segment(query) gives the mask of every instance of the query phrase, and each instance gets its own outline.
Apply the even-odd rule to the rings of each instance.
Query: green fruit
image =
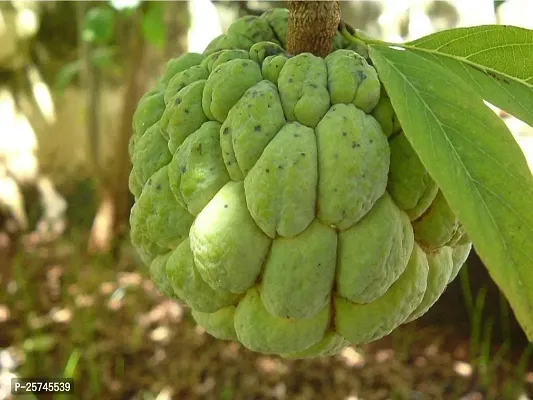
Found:
[[[166,107],[175,95],[184,88],[189,85],[199,80],[207,79],[209,72],[204,65],[196,65],[189,68],[179,72],[172,76],[167,85],[164,92],[164,100]]]
[[[262,280],[260,285],[261,297],[264,307],[272,314],[281,318],[309,318],[318,313],[329,301],[329,296],[333,286],[336,262],[337,236],[333,229],[325,226],[316,220],[303,232],[293,238],[281,238],[273,241],[269,256],[264,266]]]
[[[357,345],[378,339],[427,312],[458,273],[473,246],[444,197],[404,135],[375,69],[360,49],[336,33],[333,42],[334,51],[323,59],[308,53],[290,55],[285,52],[288,10],[275,8],[258,17],[245,17],[232,24],[228,32],[213,40],[202,54],[188,54],[171,60],[156,87],[142,97],[133,120],[134,133],[129,149],[133,166],[128,184],[136,199],[130,215],[131,240],[161,292],[189,307],[196,322],[215,338],[237,341],[250,350],[295,359],[333,356],[349,345]]]
[[[393,108],[390,100],[385,92],[382,87],[381,95],[377,104],[373,109],[371,114],[380,124],[384,132],[388,137],[401,131],[401,126],[396,114]]]
[[[248,208],[255,222],[267,235],[274,239],[277,235],[285,237],[291,237],[300,233],[313,221],[315,214],[317,175],[317,150],[313,130],[297,123],[289,123],[281,128],[275,137],[270,141],[257,161],[244,180],[244,184]]]
[[[150,265],[150,276],[152,280],[156,286],[165,296],[180,300],[180,299],[175,293],[168,279],[166,269],[167,261],[172,253],[170,251],[165,254],[158,256],[154,259]]]
[[[213,313],[204,313],[193,308],[192,315],[196,322],[206,330],[206,332],[218,339],[225,340],[238,340],[234,325],[235,306],[229,306],[220,309]]]
[[[267,21],[275,36],[278,42],[285,48],[286,46],[286,40],[288,28],[288,17],[289,13],[287,9],[281,8],[275,8],[270,10],[269,10],[262,14],[261,18]]]
[[[270,57],[285,53],[285,51],[282,47],[275,43],[271,42],[260,42],[253,45],[250,50],[250,58],[261,66],[266,57]]]
[[[188,69],[193,66],[198,65],[202,60],[202,55],[197,53],[185,53],[178,57],[172,59],[167,62],[165,70],[159,82],[166,86],[173,77],[177,74],[183,71]]]
[[[349,342],[344,338],[335,332],[330,331],[326,333],[321,341],[302,351],[293,353],[281,354],[282,357],[290,359],[301,359],[332,356],[338,354],[345,348],[349,346]]]
[[[133,117],[133,125],[135,138],[140,138],[145,133],[147,129],[160,120],[162,115],[165,110],[164,93],[159,91],[154,92],[148,92],[141,98]]]
[[[450,247],[443,247],[436,252],[427,254],[428,265],[429,267],[428,271],[427,288],[422,301],[405,322],[409,322],[418,318],[422,315],[426,313],[429,309],[443,293],[449,281],[453,269],[452,250]]]
[[[419,218],[428,208],[432,203],[437,195],[438,187],[427,171],[414,151],[405,135],[402,133],[392,137],[389,141],[390,147],[390,165],[387,188],[388,191],[397,204],[409,217],[412,220]]]
[[[202,104],[203,109],[208,118],[223,123],[229,112],[235,104],[242,96],[246,90],[262,80],[260,68],[253,60],[232,59],[215,67],[205,84],[205,88],[203,89]]]
[[[262,67],[262,74],[264,78],[269,80],[276,85],[278,82],[279,75],[284,65],[288,58],[285,54],[282,54],[274,56],[268,56],[263,60]]]
[[[196,265],[201,276],[210,286],[216,289],[230,291],[234,293],[243,293],[252,287],[260,273],[272,241],[256,225],[247,209],[243,182],[228,182],[212,199],[196,218],[190,230],[190,243]]]
[[[170,187],[177,202],[193,215],[197,215],[207,204],[211,199],[230,179],[225,167],[219,140],[220,123],[212,121],[205,123],[197,130],[185,139],[183,143],[176,151],[169,165],[169,175]]]
[[[340,296],[335,296],[335,326],[338,333],[344,337],[351,343],[367,343],[379,339],[388,334],[398,326],[405,322],[422,301],[427,288],[428,264],[426,255],[416,244],[405,270],[385,294],[373,302],[366,304],[354,303]]]
[[[233,23],[232,23],[228,29],[228,34],[237,34],[245,37],[255,43],[259,42],[272,41],[276,40],[275,35],[266,19],[256,16],[245,16],[238,19]]]
[[[162,248],[167,249],[173,249],[186,238],[194,218],[186,209],[178,205],[175,200],[170,188],[168,176],[167,165],[155,173],[147,182],[131,213],[130,222],[132,234],[137,232]]]
[[[379,102],[381,86],[375,69],[369,65],[363,57],[351,50],[338,50],[327,56],[325,60],[328,72],[328,90],[330,94],[332,104],[348,104],[353,103],[357,108],[369,114]]]
[[[451,283],[457,276],[460,270],[465,263],[470,253],[472,248],[472,244],[469,239],[467,235],[463,235],[463,236],[452,248],[452,252],[453,268],[448,283]]]
[[[201,66],[205,68],[209,74],[213,71],[215,67],[228,61],[235,59],[242,59],[246,60],[250,59],[249,52],[244,50],[236,49],[228,49],[224,50],[220,50],[213,53],[208,56],[202,61]]]
[[[389,165],[390,151],[386,138],[377,122],[371,117],[351,104],[339,104],[332,106],[316,128],[318,159],[318,217],[323,223],[337,226],[342,230],[350,228],[365,215],[385,192]]]
[[[439,191],[430,206],[421,217],[413,222],[414,232],[416,240],[420,243],[423,248],[429,251],[434,251],[448,244],[452,245],[463,235],[463,231],[460,222],[451,209],[441,191]]]
[[[324,338],[330,318],[329,303],[311,318],[305,318],[301,319],[277,317],[267,311],[262,301],[259,290],[255,287],[250,289],[239,303],[235,312],[234,324],[238,339],[245,347],[257,352],[278,354],[303,351],[318,343]]]
[[[182,89],[171,99],[164,112],[161,119],[161,133],[168,141],[168,147],[172,155],[176,150],[190,134],[199,129],[203,123],[208,121],[207,117],[204,113],[201,102],[206,80],[199,80],[188,85]]]
[[[278,79],[278,89],[280,93],[281,103],[288,121],[296,121],[304,125],[314,128],[328,110],[330,106],[330,98],[327,87],[327,81],[328,73],[325,60],[308,53],[303,53],[288,59],[280,72]]]
[[[200,275],[194,262],[189,239],[185,239],[167,258],[164,271],[166,272],[168,283],[176,296],[180,298],[193,309],[205,313],[212,313],[217,311],[224,307],[236,304],[238,300],[239,296],[224,290],[215,290],[204,281]]]
[[[155,173],[170,162],[171,158],[171,154],[168,150],[167,142],[161,133],[161,125],[159,120],[149,128],[148,128],[143,136],[137,140],[138,150],[133,153],[132,161],[136,166],[137,179],[142,188],[149,178]]]
[[[406,214],[400,211],[388,194],[385,194],[365,216],[355,225],[339,234],[339,251],[337,260],[338,264],[336,281],[338,294],[355,303],[370,303],[383,295],[405,270],[414,247],[414,239],[411,226]]]

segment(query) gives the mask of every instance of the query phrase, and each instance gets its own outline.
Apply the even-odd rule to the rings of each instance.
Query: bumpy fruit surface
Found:
[[[349,345],[369,342],[383,337],[402,324],[420,317],[431,307],[456,276],[472,246],[440,190],[425,169],[403,133],[375,69],[341,37],[335,36],[335,50],[324,59],[308,54],[290,55],[286,53],[287,10],[275,9],[259,17],[248,17],[238,20],[202,54],[187,53],[171,61],[155,88],[140,100],[136,113],[130,151],[133,164],[129,185],[136,201],[131,213],[131,239],[143,260],[150,266],[150,274],[161,292],[190,306],[195,320],[210,334],[220,339],[238,341],[250,350],[292,358],[304,358],[334,355]]]

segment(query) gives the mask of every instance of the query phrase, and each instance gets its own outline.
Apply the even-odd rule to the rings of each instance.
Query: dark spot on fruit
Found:
[[[161,190],[162,187],[161,184],[157,184],[156,186],[156,190],[159,190],[157,191]]]
[[[279,169],[283,169],[283,166],[281,165],[278,166]]]
[[[178,97],[177,97],[175,101],[175,104],[178,105],[181,103],[182,99]]]
[[[230,161],[228,161],[227,164],[229,166],[231,166],[232,162]]]
[[[184,113],[188,115],[190,112],[191,111],[187,108],[185,108],[184,111]]]
[[[344,137],[347,136],[347,132],[344,132],[342,133]]]
[[[373,142],[372,138],[371,140],[370,138],[369,143],[372,144]]]
[[[305,156],[305,153],[303,152],[299,153],[302,155],[300,156]]]
[[[271,172],[270,171],[267,167],[266,172],[267,173]]]
[[[186,168],[184,165],[181,169],[181,172],[184,173],[186,172]]]
[[[311,83],[310,86],[313,88],[317,88],[317,85],[315,83]]]
[[[152,184],[152,179],[151,178],[147,181],[147,185],[151,186]]]
[[[290,83],[293,83],[293,78],[292,77],[288,79],[289,84]]]
[[[358,70],[357,72],[359,80],[360,80],[360,82],[364,81],[367,77],[367,76],[362,70]]]
[[[337,193],[338,191],[337,187],[336,189],[335,187],[334,192]]]
[[[244,67],[248,67],[249,65],[250,64],[245,61],[244,61],[240,64]]]
[[[202,153],[202,144],[200,143],[197,148],[198,151],[201,155]]]
[[[335,159],[339,159],[339,154],[337,153],[335,153],[334,157]]]
[[[359,143],[358,145],[354,140],[352,143],[352,149],[357,148],[355,147],[360,147]]]
[[[224,208],[228,208],[228,205],[226,204],[225,203]]]
[[[260,125],[256,125],[254,128],[254,131],[257,132],[261,132],[262,129]]]
[[[318,263],[318,266],[321,266],[321,263]]]
[[[225,127],[223,131],[223,135],[227,135],[229,133],[230,129],[229,127]]]
[[[294,134],[294,137],[300,137],[300,135],[298,134]]]
[[[265,50],[265,57],[268,56],[272,56],[278,54],[279,51],[280,50],[274,47],[267,47]]]

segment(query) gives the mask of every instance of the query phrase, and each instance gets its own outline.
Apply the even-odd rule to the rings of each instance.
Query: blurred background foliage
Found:
[[[516,324],[508,305],[490,279],[478,257],[473,253],[462,273],[428,315],[378,343],[344,352],[341,357],[329,360],[287,362],[255,355],[231,344],[216,342],[194,327],[186,309],[164,299],[149,282],[148,275],[128,242],[128,218],[132,200],[127,186],[130,167],[127,150],[133,113],[139,98],[154,83],[169,59],[188,51],[200,52],[238,17],[249,14],[258,15],[270,7],[287,7],[287,1],[152,1],[118,0],[110,1],[2,1],[0,9],[0,399],[8,398],[10,376],[75,376],[79,385],[78,398],[157,399],[175,398],[252,399],[440,399],[525,398],[533,388],[532,349]],[[341,1],[342,17],[351,25],[389,41],[405,41],[451,27],[500,23],[532,28],[533,3],[529,0],[445,0],[399,0],[392,2],[366,1]],[[531,161],[533,142],[532,128],[500,112]]]

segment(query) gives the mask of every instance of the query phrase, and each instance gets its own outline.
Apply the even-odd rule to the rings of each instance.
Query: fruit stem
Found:
[[[383,45],[395,45],[397,44],[382,41],[378,39],[372,38],[366,34],[361,30],[353,28],[342,19],[339,24],[338,30],[349,42],[360,45],[366,47],[370,44]]]
[[[339,1],[334,0],[320,1],[298,1],[292,0],[289,4],[289,15],[288,26],[287,49],[288,53],[294,55],[302,53],[311,53],[316,56],[321,57],[325,57],[332,52],[332,41],[339,24],[341,15]]]

